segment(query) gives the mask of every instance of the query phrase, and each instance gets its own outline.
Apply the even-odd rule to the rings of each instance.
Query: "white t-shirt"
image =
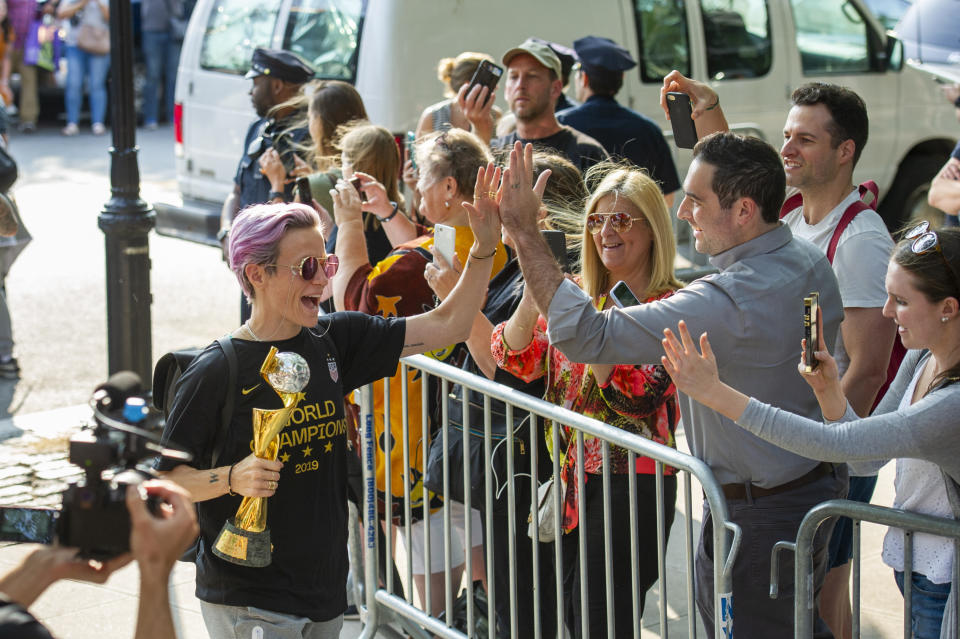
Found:
[[[840,236],[832,265],[837,278],[844,308],[881,308],[886,301],[885,276],[894,243],[881,217],[874,210],[867,210],[858,214]],[[822,220],[812,226],[804,220],[801,207],[796,208],[783,218],[795,236],[809,241],[826,253],[834,232],[847,208],[861,196],[856,188]],[[838,331],[836,343],[832,352],[842,376],[850,362],[842,342],[842,334]]]
[[[895,493],[893,507],[923,514],[952,519],[953,513],[946,491],[945,483],[940,466],[931,462],[910,458],[898,458],[896,462]],[[949,583],[952,578],[953,542],[949,539],[924,533],[914,533],[913,538],[913,571],[923,575],[932,582],[938,584]],[[885,564],[898,571],[904,571],[904,533],[902,529],[889,528],[884,539],[882,557]],[[917,381],[923,369],[919,367],[899,406],[901,410],[910,405]]]

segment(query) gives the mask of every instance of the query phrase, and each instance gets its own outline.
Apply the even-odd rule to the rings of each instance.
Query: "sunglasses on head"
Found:
[[[912,252],[917,255],[923,255],[932,252],[936,252],[953,277],[954,283],[958,291],[960,291],[960,279],[953,267],[944,255],[942,247],[940,243],[938,234],[934,231],[930,230],[928,221],[924,221],[907,231],[903,236],[905,240],[913,240],[911,247]]]
[[[269,264],[263,265],[282,268],[288,268],[294,273],[299,274],[302,279],[309,282],[313,280],[317,275],[322,266],[326,278],[332,278],[336,273],[339,266],[339,259],[335,254],[330,254],[324,257],[309,256],[302,259],[298,265],[291,265]]]
[[[612,212],[610,213],[592,213],[587,215],[586,220],[586,226],[588,231],[592,234],[596,234],[601,231],[607,219],[609,219],[612,229],[619,234],[628,231],[632,226],[635,219],[625,212]]]

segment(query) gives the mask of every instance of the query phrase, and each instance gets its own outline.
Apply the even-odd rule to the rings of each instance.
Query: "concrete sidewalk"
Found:
[[[30,609],[61,639],[96,639],[132,637],[137,613],[139,579],[136,564],[117,571],[105,585],[66,581],[55,584]],[[52,450],[64,451],[65,438],[90,416],[86,405],[0,420],[0,479],[18,480],[16,472],[5,475],[3,471],[14,466],[31,454],[49,455]],[[874,639],[902,637],[902,599],[894,583],[892,571],[879,560],[885,527],[866,524],[863,528],[862,600],[862,637]],[[686,605],[685,520],[678,510],[668,545],[667,570],[667,617],[670,637],[686,637],[689,619]],[[170,598],[179,637],[183,639],[203,639],[207,638],[194,592],[195,571],[192,565],[178,563],[171,577]],[[648,593],[643,625],[643,637],[659,637],[658,585]],[[893,495],[893,464],[888,464],[881,473],[873,503],[890,506]],[[10,544],[0,547],[0,572],[5,572],[18,563],[29,547],[23,545]],[[0,480],[0,502],[10,504],[7,494],[15,501],[25,502],[27,496],[15,486],[4,487]],[[693,523],[694,544],[699,533],[700,517],[699,486],[693,481],[694,508]],[[55,483],[49,483],[38,503],[52,504],[59,501]],[[346,621],[341,638],[358,637],[362,627],[358,621]],[[68,478],[62,466],[44,470],[50,482]],[[685,449],[685,440],[678,436],[678,447]],[[681,487],[678,491],[678,506],[683,500]],[[705,636],[698,619],[698,636]]]

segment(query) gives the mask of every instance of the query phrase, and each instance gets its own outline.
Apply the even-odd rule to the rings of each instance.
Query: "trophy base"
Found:
[[[272,561],[272,550],[269,527],[261,532],[252,532],[237,527],[232,519],[226,521],[214,544],[212,551],[214,555],[226,561],[239,565],[250,567],[267,567]]]

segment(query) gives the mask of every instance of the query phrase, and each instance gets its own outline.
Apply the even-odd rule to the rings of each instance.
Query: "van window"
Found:
[[[637,36],[641,53],[639,69],[641,81],[660,83],[663,77],[673,70],[678,70],[685,76],[691,76],[685,3],[683,0],[635,0],[635,16]]]
[[[796,28],[796,38],[801,57],[802,70],[805,75],[815,75],[837,73],[866,72],[870,70],[867,24],[852,3],[833,0],[790,0]]]
[[[300,55],[314,67],[319,78],[344,80],[352,82],[355,78],[357,54],[362,22],[363,0],[294,0],[284,37],[283,47]]]
[[[270,45],[281,0],[217,0],[210,12],[203,39],[200,55],[200,67],[206,70],[242,75],[249,70],[253,50],[258,47]]]
[[[701,11],[703,20],[709,78],[715,80],[761,77],[769,72],[772,59],[768,8],[766,0],[701,0]]]

